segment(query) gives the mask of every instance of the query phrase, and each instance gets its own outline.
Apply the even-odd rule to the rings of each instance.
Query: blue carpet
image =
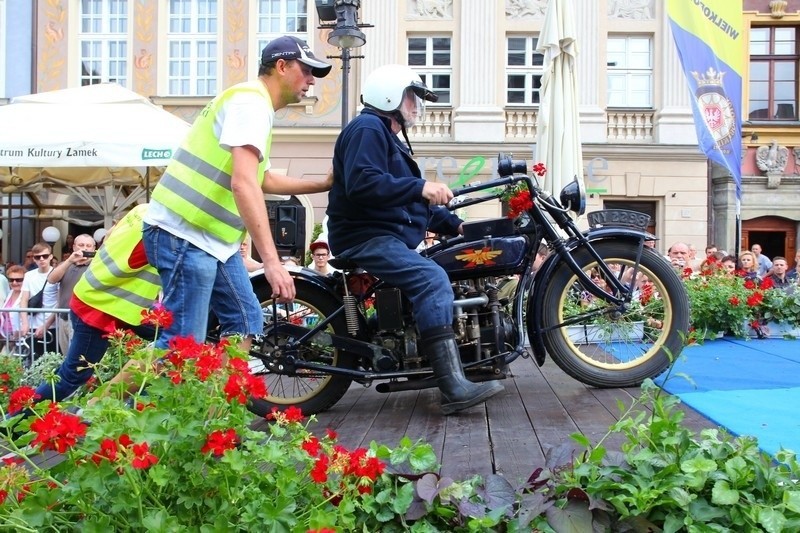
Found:
[[[665,390],[679,397],[683,402],[735,435],[751,435],[758,438],[760,448],[773,455],[782,447],[800,452],[800,418],[797,413],[800,402],[800,341],[778,339],[742,340],[724,338],[707,342],[703,345],[687,347],[676,362],[670,377],[665,381],[663,376],[656,380]],[[680,375],[687,375],[691,382],[685,379]]]

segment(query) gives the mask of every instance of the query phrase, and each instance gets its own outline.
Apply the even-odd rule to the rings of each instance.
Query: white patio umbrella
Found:
[[[576,60],[577,50],[573,0],[549,0],[537,50],[544,54],[541,96],[537,122],[537,161],[545,164],[547,173],[544,179],[543,188],[557,195],[560,190],[576,176],[583,180],[583,168],[577,100]]]

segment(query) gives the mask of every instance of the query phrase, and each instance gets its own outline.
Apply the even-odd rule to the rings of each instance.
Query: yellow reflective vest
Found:
[[[259,80],[232,86],[213,99],[204,109],[195,121],[182,145],[177,151],[152,194],[153,199],[189,223],[210,233],[225,243],[237,243],[244,239],[245,227],[235,203],[231,187],[232,157],[230,152],[219,145],[219,139],[215,136],[214,127],[217,115],[225,102],[237,93],[255,91],[265,99],[267,106],[273,107],[265,85]],[[259,165],[257,173],[258,184],[262,184],[271,142],[271,131],[260,150],[265,156]]]
[[[155,268],[148,264],[139,268],[130,268],[129,259],[134,249],[142,240],[143,217],[147,207],[146,203],[137,206],[118,222],[106,237],[96,256],[91,262],[87,270],[75,286],[74,293],[83,303],[114,317],[128,324],[139,325],[142,319],[141,311],[151,307],[161,288],[160,278]]]

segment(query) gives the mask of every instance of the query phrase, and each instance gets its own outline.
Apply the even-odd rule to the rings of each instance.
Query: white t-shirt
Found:
[[[31,270],[25,273],[21,291],[29,291],[29,300],[43,289],[45,285],[47,278],[53,267],[48,267],[48,271],[41,272],[37,269]],[[31,330],[34,330],[43,324],[49,313],[29,313],[28,325]],[[49,306],[47,301],[43,298],[43,308],[51,308],[54,302],[51,301]]]
[[[218,139],[221,147],[230,151],[231,147],[251,145],[259,150],[259,161],[267,160],[266,169],[270,168],[268,154],[260,153],[260,148],[264,145],[274,124],[274,111],[261,95],[252,91],[242,91],[234,94],[221,106],[215,118],[214,134]],[[206,231],[190,224],[156,201],[152,199],[144,219],[145,223],[163,228],[178,237],[186,240],[223,262],[227,261],[233,254],[239,252],[240,243],[225,243]]]

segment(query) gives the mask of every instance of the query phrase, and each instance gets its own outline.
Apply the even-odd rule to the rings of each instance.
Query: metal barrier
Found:
[[[23,364],[27,367],[35,360],[33,348],[35,342],[44,342],[44,353],[51,352],[59,352],[65,354],[69,346],[60,347],[59,343],[61,324],[60,318],[56,315],[52,328],[46,331],[42,340],[35,337],[35,329],[30,329],[27,335],[23,337],[6,338],[0,334],[0,354],[16,356],[23,359]],[[0,308],[0,312],[17,313],[27,312],[29,316],[33,314],[69,313],[69,309],[59,308]]]

